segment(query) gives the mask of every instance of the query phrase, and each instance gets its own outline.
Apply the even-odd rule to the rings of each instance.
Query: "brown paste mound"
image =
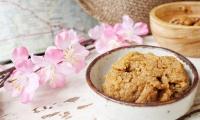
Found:
[[[105,94],[111,97],[122,101],[140,103],[147,103],[160,101],[161,102],[168,101],[176,98],[182,95],[188,89],[189,85],[189,80],[185,70],[182,64],[175,57],[169,56],[156,56],[150,53],[148,54],[143,54],[136,52],[130,52],[125,56],[112,65],[112,67],[105,76],[105,81],[102,88]]]

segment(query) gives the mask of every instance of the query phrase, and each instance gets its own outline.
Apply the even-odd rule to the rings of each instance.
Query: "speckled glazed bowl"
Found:
[[[159,47],[151,46],[142,45],[138,46],[131,46],[118,48],[110,51],[99,56],[92,61],[88,67],[86,73],[86,78],[90,89],[94,96],[92,97],[95,103],[97,112],[109,120],[174,120],[185,114],[189,110],[193,103],[194,98],[197,90],[198,82],[198,74],[196,69],[192,63],[188,59],[181,55],[171,50]],[[160,102],[144,104],[132,103],[125,102],[117,100],[105,95],[102,91],[102,85],[104,81],[103,77],[111,67],[112,64],[117,60],[131,51],[135,51],[143,53],[148,53],[150,52],[158,56],[174,56],[183,64],[186,71],[191,81],[191,84],[188,91],[180,97],[166,102]]]

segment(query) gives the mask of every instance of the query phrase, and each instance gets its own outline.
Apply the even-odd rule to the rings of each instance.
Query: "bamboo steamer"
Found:
[[[182,16],[180,15],[189,16],[195,16],[200,18],[200,2],[195,2],[190,1],[192,2],[177,2],[164,4],[157,7],[151,10],[150,15],[150,25],[153,36],[160,45],[160,46],[168,48],[180,53],[186,56],[193,57],[200,57],[200,26],[194,26],[176,25],[169,23],[170,20],[177,16]]]

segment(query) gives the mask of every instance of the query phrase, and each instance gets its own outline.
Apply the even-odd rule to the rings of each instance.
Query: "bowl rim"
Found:
[[[172,5],[174,5],[179,4],[177,5],[184,4],[182,5],[186,4],[184,5],[193,4],[198,4],[200,7],[200,2],[196,1],[182,1],[180,2],[176,2],[166,3],[155,7],[151,10],[149,14],[150,14],[150,25],[152,20],[153,21],[154,21],[162,25],[174,28],[181,28],[188,29],[192,29],[196,28],[196,29],[200,28],[200,26],[193,26],[179,25],[172,24],[167,22],[163,20],[156,16],[158,15],[154,14],[158,11],[157,10],[161,9],[160,8]]]
[[[194,91],[197,86],[199,82],[199,78],[197,70],[191,61],[182,55],[172,50],[166,48],[154,46],[148,45],[132,45],[130,46],[126,46],[117,48],[109,51],[98,56],[93,60],[92,61],[89,65],[86,70],[86,80],[88,85],[90,89],[96,93],[96,94],[105,99],[112,102],[124,105],[136,107],[149,107],[153,106],[153,107],[166,105],[174,103],[183,99]],[[172,53],[177,57],[183,62],[188,65],[191,70],[194,77],[193,79],[193,83],[187,91],[181,96],[175,99],[169,101],[163,102],[159,102],[145,103],[147,104],[141,103],[135,103],[127,102],[119,100],[112,98],[107,95],[106,95],[101,91],[96,88],[92,82],[90,75],[92,68],[97,62],[98,61],[104,57],[114,52],[116,52],[123,49],[128,49],[130,48],[152,48],[164,50]]]

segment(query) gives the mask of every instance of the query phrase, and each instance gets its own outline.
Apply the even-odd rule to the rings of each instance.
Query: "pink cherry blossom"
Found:
[[[101,39],[105,39],[108,38],[117,40],[116,32],[113,26],[103,23],[101,24],[96,26],[92,29],[90,29],[88,33],[90,37],[97,40]]]
[[[141,38],[140,35],[144,35],[148,34],[148,29],[147,24],[140,22],[134,24],[133,20],[129,17],[130,16],[125,15],[123,16],[123,20],[121,24],[116,24],[115,26],[116,30],[116,34],[122,39],[124,40],[128,40],[130,42],[134,42],[138,44],[142,44],[143,42],[142,36]]]
[[[79,43],[80,40],[79,37],[76,32],[72,29],[69,30],[63,29],[61,32],[56,35],[55,39],[55,43],[56,47],[60,49],[64,49],[68,48],[73,44]]]
[[[34,66],[32,62],[28,57],[29,56],[28,51],[25,47],[21,47],[14,49],[14,50],[12,54],[12,60],[14,64],[16,69],[8,79],[5,83],[4,86],[7,90],[11,91],[12,95],[12,96],[17,97],[15,96],[20,96],[22,104],[23,103],[27,103],[31,101],[36,90],[39,86],[39,76],[35,73],[34,72]]]
[[[91,38],[96,40],[95,45],[95,49],[96,47],[97,52],[102,53],[106,52],[112,49],[123,46],[128,45],[128,43],[125,43],[121,38],[120,40],[116,33],[116,29],[113,26],[106,24],[101,23],[103,24],[95,26],[92,30],[91,28],[88,33]]]
[[[124,16],[123,17],[123,21],[122,23],[118,23],[113,26],[107,24],[101,23],[103,24],[98,25],[93,28],[89,30],[88,34],[92,39],[96,40],[95,45],[97,52],[102,53],[106,52],[110,50],[118,47],[125,46],[136,43],[138,44],[142,44],[143,42],[142,36],[141,38],[140,35],[144,35],[148,33],[148,30],[147,25],[141,22],[134,24],[133,20],[126,15]]]
[[[63,70],[62,66],[63,67],[61,63],[63,59],[63,54],[62,50],[58,49],[54,47],[48,47],[46,51],[44,56],[36,56],[32,55],[31,58],[34,64],[39,68],[41,68],[38,72],[38,73],[40,77],[40,84],[43,84],[47,82],[49,83],[50,87],[55,88],[64,87],[65,83],[65,81],[67,78],[68,73],[67,71],[72,69],[68,66],[68,69],[64,70],[66,71],[61,71]]]
[[[48,47],[46,51],[44,56],[41,56],[31,55],[31,59],[29,59],[29,54],[28,50],[24,47],[15,48],[12,54],[12,60],[14,64],[15,69],[4,85],[5,89],[11,92],[12,96],[17,97],[19,95],[22,103],[26,103],[30,102],[33,98],[35,92],[39,86],[39,85],[47,83],[53,88],[59,88],[64,86],[67,79],[71,74],[78,73],[85,65],[85,60],[89,53],[89,51],[83,46],[79,43],[84,39],[77,35],[77,33],[73,30],[64,30],[56,35],[55,44],[57,46],[52,46]],[[0,71],[2,69],[1,65],[0,67]]]
[[[108,39],[104,39],[96,41],[94,45],[95,45],[96,50],[100,53],[104,53],[115,48],[122,47],[120,46],[125,46],[129,45],[129,43],[117,41],[118,40]]]
[[[29,53],[26,47],[18,47],[19,48],[15,48],[13,51],[12,55],[12,59],[13,63],[17,63],[22,62],[28,59]]]
[[[72,30],[64,30],[58,34],[56,35],[55,44],[58,49],[62,50],[63,58],[63,64],[67,64],[67,66],[71,66],[75,71],[77,73],[81,71],[85,65],[85,60],[89,53],[89,51],[83,46],[78,42],[80,42],[80,38],[76,33],[75,31],[71,29]]]

